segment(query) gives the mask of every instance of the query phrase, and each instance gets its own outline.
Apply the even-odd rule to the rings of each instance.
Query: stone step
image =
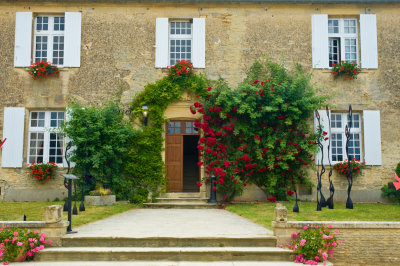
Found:
[[[18,262],[18,266],[81,266],[299,266],[299,263],[280,261],[220,261],[216,262],[192,261],[181,261],[177,262],[173,261],[150,261],[145,261],[72,261],[56,261],[28,262]],[[327,262],[326,266],[331,266],[334,264]],[[323,264],[319,262],[318,266],[322,266]]]
[[[200,198],[200,192],[168,192],[166,193],[160,193],[160,198]]]
[[[144,203],[144,206],[148,208],[153,208],[172,209],[214,209],[218,208],[218,205],[216,204],[200,203]]]
[[[81,237],[68,235],[70,236],[62,238],[62,246],[65,247],[276,247],[276,236],[271,236],[246,238],[240,237],[217,237],[185,238],[163,237],[134,238],[124,237]]]
[[[123,261],[146,260],[151,259],[153,261],[288,261],[294,261],[294,253],[290,250],[272,247],[165,247],[161,248],[119,247],[112,248],[108,247],[63,247],[61,248],[48,248],[40,251],[36,258],[37,261]]]
[[[207,203],[209,199],[207,198],[157,198],[157,203]]]

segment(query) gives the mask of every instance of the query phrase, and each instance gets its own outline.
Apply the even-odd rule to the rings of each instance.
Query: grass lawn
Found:
[[[22,221],[25,213],[28,221],[33,221],[44,220],[44,207],[51,205],[62,205],[63,207],[64,202],[0,202],[0,221]],[[78,211],[79,215],[72,215],[72,226],[74,227],[85,224],[108,217],[109,216],[123,212],[137,207],[136,205],[128,203],[122,202],[118,202],[112,206],[85,206],[86,212],[80,212]],[[68,220],[67,212],[63,212],[63,220]],[[81,202],[77,202],[77,207],[79,211],[79,203]]]
[[[335,203],[334,209],[323,208],[322,211],[316,211],[317,204],[313,202],[299,202],[300,213],[294,213],[292,210],[295,202],[286,202],[282,204],[288,209],[288,221],[308,221],[312,220],[317,221],[400,221],[400,205],[374,204],[354,204],[354,209],[352,210],[345,208],[345,204],[341,204]],[[255,203],[249,204],[246,203],[242,204],[234,204],[225,206],[225,209],[239,215],[263,226],[269,229],[272,229],[271,223],[274,218],[274,213],[275,203]]]

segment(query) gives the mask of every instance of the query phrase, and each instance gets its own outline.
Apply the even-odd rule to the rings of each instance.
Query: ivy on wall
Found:
[[[191,63],[183,60],[168,69],[168,75],[154,83],[146,85],[142,92],[136,94],[131,104],[132,115],[131,116],[132,120],[137,120],[143,122],[142,107],[147,105],[149,122],[147,126],[143,126],[141,131],[133,143],[128,154],[129,158],[126,168],[127,173],[132,176],[138,193],[142,195],[143,199],[136,199],[139,201],[145,200],[143,196],[147,196],[146,191],[150,191],[156,194],[160,186],[165,186],[165,168],[162,156],[164,138],[162,136],[165,121],[164,113],[167,107],[180,99],[184,91],[188,91],[200,96],[207,95],[206,87],[210,84],[205,76],[201,75],[195,74]]]

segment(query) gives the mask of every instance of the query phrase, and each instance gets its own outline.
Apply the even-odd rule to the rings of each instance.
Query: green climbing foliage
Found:
[[[201,96],[207,95],[207,87],[209,82],[204,75],[193,73],[191,63],[187,61],[180,61],[175,65],[170,68],[167,76],[153,83],[146,85],[143,91],[135,95],[131,105],[132,114],[131,117],[132,121],[138,121],[143,122],[142,107],[147,105],[149,122],[147,126],[143,126],[142,131],[138,133],[138,137],[133,142],[128,153],[129,161],[126,167],[127,174],[133,177],[135,187],[140,188],[142,192],[146,190],[156,195],[165,185],[165,167],[161,156],[163,149],[164,138],[162,137],[163,127],[166,121],[164,117],[164,113],[167,107],[180,99],[184,91]],[[146,193],[143,193],[143,199]]]

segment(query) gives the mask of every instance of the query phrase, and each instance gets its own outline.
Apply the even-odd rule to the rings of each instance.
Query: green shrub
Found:
[[[400,203],[400,190],[396,190],[395,185],[394,187],[393,182],[389,182],[388,185],[385,185],[381,188],[382,192],[382,196],[385,197],[386,197],[395,203]]]
[[[200,96],[200,100],[191,107],[193,113],[199,112],[204,115],[202,121],[196,121],[195,125],[201,129],[204,135],[200,140],[198,148],[202,155],[202,161],[205,167],[206,178],[213,174],[217,177],[216,189],[228,200],[241,193],[247,182],[252,182],[264,190],[271,200],[285,200],[287,196],[287,191],[291,189],[294,183],[309,183],[307,176],[307,169],[314,160],[313,155],[317,152],[316,138],[309,126],[308,122],[312,119],[314,111],[321,106],[326,97],[316,96],[316,91],[310,83],[311,75],[306,73],[299,65],[292,71],[288,71],[283,65],[268,61],[257,60],[251,68],[245,81],[235,89],[231,89],[225,82],[219,82],[209,89],[207,95]]]
[[[69,105],[68,114],[70,118],[62,127],[65,134],[71,139],[71,144],[76,148],[71,151],[70,160],[76,163],[74,173],[78,176],[84,176],[78,181],[81,185],[84,181],[86,185],[86,192],[93,190],[99,183],[112,190],[118,199],[126,199],[130,191],[131,183],[131,177],[124,174],[125,165],[129,159],[128,152],[132,143],[139,132],[131,126],[128,119],[125,119],[118,102],[111,102],[107,103],[103,106],[86,106],[75,102]]]

